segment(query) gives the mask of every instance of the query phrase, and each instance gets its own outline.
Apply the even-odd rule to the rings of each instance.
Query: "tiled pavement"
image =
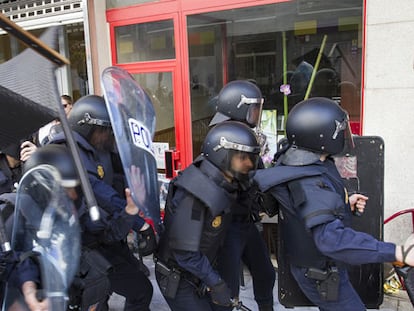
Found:
[[[380,308],[383,311],[409,311],[414,309],[408,298],[408,297],[405,291],[400,290],[397,294],[391,295],[384,295],[384,301]],[[150,269],[151,273],[150,278],[154,288],[154,293],[151,305],[151,310],[156,311],[170,311],[170,310],[159,290],[154,275],[154,264],[151,256],[149,256],[144,258],[144,262]],[[246,306],[252,310],[257,311],[257,307],[253,298],[251,278],[247,270],[244,274],[245,278],[245,285],[240,292],[240,299],[243,303]],[[111,311],[122,311],[124,298],[114,294],[109,301],[109,306]],[[284,310],[301,311],[315,311],[319,309],[315,307],[297,307],[288,309],[275,300],[274,309],[276,311]],[[276,280],[275,289],[275,299],[277,300],[277,282]],[[377,309],[369,309],[373,311]]]

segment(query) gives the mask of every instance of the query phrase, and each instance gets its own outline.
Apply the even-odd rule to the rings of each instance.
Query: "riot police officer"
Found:
[[[79,99],[74,105],[68,120],[79,148],[81,160],[87,172],[98,206],[112,217],[117,218],[122,214],[127,203],[121,191],[123,187],[123,179],[122,172],[115,169],[119,159],[114,151],[114,139],[109,116],[104,99],[95,95],[87,95]],[[141,264],[129,249],[126,240],[126,236],[123,230],[118,232],[119,236],[117,241],[113,243],[106,243],[102,241],[91,240],[89,247],[96,249],[111,263],[113,273],[110,274],[111,290],[126,298],[125,305],[125,310],[148,310],[152,296],[153,290],[151,283],[141,270]],[[155,238],[151,227],[138,214],[134,216],[133,223],[127,228],[146,233],[150,237]],[[65,137],[63,131],[52,138],[49,143],[65,143]],[[145,201],[145,193],[138,194]]]
[[[232,211],[232,221],[224,242],[224,246],[218,256],[217,269],[230,288],[234,297],[238,297],[240,284],[240,272],[242,268],[242,262],[247,266],[252,277],[254,296],[260,311],[273,310],[273,289],[275,281],[275,271],[263,238],[256,224],[260,221],[259,213],[260,207],[255,197],[256,189],[254,185],[245,183],[245,191],[241,191]],[[243,80],[236,80],[225,85],[219,93],[217,101],[217,111],[209,125],[216,124],[225,120],[235,120],[243,122],[252,128],[257,127],[260,121],[263,98],[260,90],[254,83]],[[259,168],[264,166],[259,158]],[[218,309],[229,310],[229,308],[215,308]]]
[[[353,210],[357,209],[362,213],[367,198],[359,194],[349,197],[331,156],[339,154],[346,148],[352,147],[352,138],[349,127],[348,114],[332,100],[320,97],[314,97],[299,103],[292,109],[287,118],[286,131],[288,142],[276,157],[277,162],[274,167],[258,171],[255,177],[262,191],[268,191],[279,201],[280,207],[279,219],[285,246],[285,257],[289,262],[292,275],[307,298],[322,310],[347,310],[351,311],[366,310],[362,301],[350,283],[345,264],[361,264],[400,261],[414,266],[413,235],[402,246],[380,241],[365,233],[356,231],[349,227]]]
[[[5,309],[17,309],[23,302],[20,297],[20,291],[23,295],[24,302],[30,310],[48,310],[51,306],[48,299],[38,299],[45,296],[40,289],[46,289],[45,284],[60,286],[60,282],[49,279],[49,283],[41,277],[40,270],[45,265],[39,265],[40,252],[32,251],[35,247],[34,236],[39,229],[47,206],[50,202],[50,192],[53,186],[55,198],[53,207],[60,206],[60,210],[48,226],[51,231],[57,229],[62,236],[62,244],[69,244],[72,248],[72,258],[63,257],[55,259],[66,263],[70,262],[77,263],[80,230],[77,221],[77,217],[72,217],[73,210],[71,200],[75,199],[58,190],[70,187],[73,190],[79,183],[74,165],[70,165],[73,161],[64,146],[46,146],[46,150],[39,149],[32,154],[32,156],[23,168],[23,173],[28,173],[29,179],[35,175],[27,172],[41,164],[49,164],[46,169],[59,176],[49,184],[40,178],[36,181],[31,181],[29,186],[25,183],[17,199],[18,207],[15,211],[7,220],[7,235],[11,237],[11,230],[13,230],[13,250],[5,253],[8,257],[10,276],[8,283],[7,297],[5,303]],[[55,271],[66,276],[66,280],[72,280],[71,269],[63,264]],[[58,257],[69,249],[60,246],[57,249]],[[60,147],[65,149],[60,152],[64,157],[53,151]],[[65,231],[68,225],[73,231]],[[57,218],[59,225],[55,226],[54,222]],[[53,182],[58,183],[58,188],[56,184],[50,187]],[[64,271],[67,267],[68,275]],[[50,286],[47,290],[54,290]],[[49,179],[52,175],[46,175]],[[57,242],[48,241],[52,244]]]
[[[172,310],[196,310],[201,311],[212,310],[212,304],[227,306],[231,306],[233,297],[225,281],[214,266],[218,250],[221,245],[229,223],[231,219],[231,210],[239,191],[243,188],[242,184],[246,182],[249,172],[256,169],[260,148],[255,136],[249,127],[240,122],[228,121],[217,125],[209,131],[203,143],[201,155],[177,177],[171,181],[166,204],[164,221],[165,231],[161,237],[156,257],[155,271],[158,284],[163,295]]]
[[[127,235],[134,222],[138,209],[131,199],[130,190],[126,191],[126,205],[123,212],[116,217],[107,213],[101,209],[100,212],[101,218],[96,221],[91,221],[79,184],[79,180],[74,162],[69,151],[65,145],[50,144],[39,148],[35,151],[27,161],[24,166],[25,171],[43,164],[47,164],[57,169],[61,177],[61,183],[70,199],[75,203],[79,220],[82,230],[82,241],[83,249],[80,262],[80,267],[79,272],[70,290],[70,299],[69,303],[72,308],[79,306],[83,309],[88,309],[91,305],[97,310],[107,310],[106,302],[110,293],[111,264],[99,253],[99,248],[94,248],[95,245],[109,245],[113,243],[117,243]],[[135,277],[137,282],[147,282],[146,278],[136,270],[131,269],[130,273]]]

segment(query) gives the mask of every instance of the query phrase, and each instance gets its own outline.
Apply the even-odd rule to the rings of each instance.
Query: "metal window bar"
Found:
[[[0,2],[0,12],[4,14],[10,18],[14,22],[19,22],[52,16],[60,15],[69,13],[78,12],[83,10],[82,5],[82,0],[20,0],[9,0]]]

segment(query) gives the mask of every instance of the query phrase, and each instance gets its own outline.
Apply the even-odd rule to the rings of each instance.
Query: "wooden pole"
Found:
[[[312,73],[308,86],[304,99],[308,99],[312,88],[316,73],[318,69],[320,63],[321,57],[323,53],[326,44],[327,36],[328,35],[324,35],[321,45]]]

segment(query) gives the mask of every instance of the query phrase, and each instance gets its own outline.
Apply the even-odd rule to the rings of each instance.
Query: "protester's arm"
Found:
[[[20,155],[20,159],[23,163],[24,162],[29,159],[29,158],[37,149],[37,147],[33,142],[29,141],[25,141],[21,144],[20,149],[21,147]]]

